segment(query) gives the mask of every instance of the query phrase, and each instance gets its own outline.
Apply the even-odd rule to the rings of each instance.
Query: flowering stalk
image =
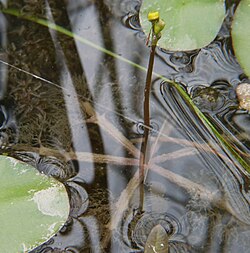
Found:
[[[151,32],[151,45],[150,56],[147,70],[146,83],[144,91],[144,142],[143,142],[141,147],[140,166],[140,180],[142,181],[140,189],[140,209],[143,209],[144,195],[144,185],[143,187],[144,179],[144,173],[145,167],[148,163],[148,159],[146,159],[146,155],[148,139],[149,132],[150,126],[150,96],[152,77],[154,61],[155,53],[156,46],[158,41],[161,37],[161,32],[165,25],[164,21],[160,19],[159,14],[159,12],[150,12],[148,15],[148,20],[151,22],[152,26],[149,34],[149,38]]]

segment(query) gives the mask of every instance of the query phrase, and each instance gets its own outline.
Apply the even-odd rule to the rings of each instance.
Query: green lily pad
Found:
[[[10,157],[0,156],[0,222],[1,226],[0,233],[0,252],[16,253],[27,252],[46,241],[57,232],[66,221],[69,214],[69,199],[64,185],[52,178],[40,173],[33,167]]]
[[[165,21],[166,25],[162,33],[162,38],[158,41],[158,45],[163,48],[174,51],[179,50],[191,50],[203,47],[209,44],[216,36],[220,28],[225,15],[225,5],[223,0],[202,0],[204,1],[196,0],[154,0],[156,1],[148,0],[143,0],[140,12],[140,18],[142,27],[147,34],[150,30],[151,24],[147,19],[147,16],[150,11],[159,11],[161,18]]]
[[[238,61],[246,74],[250,77],[250,60],[249,56],[250,50],[250,42],[249,44],[250,36],[250,0],[241,0],[238,7],[237,8],[234,17],[232,25],[232,33],[233,47]]]

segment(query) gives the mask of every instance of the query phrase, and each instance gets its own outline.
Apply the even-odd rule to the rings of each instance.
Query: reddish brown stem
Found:
[[[139,208],[142,212],[143,210],[144,196],[144,175],[145,167],[148,163],[147,148],[148,140],[150,125],[150,95],[152,78],[152,74],[153,70],[154,60],[156,45],[152,45],[151,48],[146,79],[146,83],[144,91],[144,141],[142,144],[141,148],[139,176],[141,180],[140,191],[140,204]]]

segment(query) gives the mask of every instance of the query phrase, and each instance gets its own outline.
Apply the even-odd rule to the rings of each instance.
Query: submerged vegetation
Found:
[[[192,101],[189,96],[185,91],[179,84],[174,81],[168,79],[154,72],[153,71],[154,76],[161,78],[162,80],[175,87],[188,104],[191,106],[201,121],[209,127],[214,133],[217,137],[223,146],[224,145],[227,149],[229,149],[233,156],[236,158],[246,171],[250,172],[250,165],[247,157],[247,161],[245,161],[244,154],[241,153],[239,149],[235,149],[234,145],[231,144],[230,138],[224,138],[219,132],[207,118]],[[136,67],[142,70],[146,70],[145,68],[122,57],[106,49],[96,45],[85,39],[77,35],[72,33],[66,29],[62,27],[50,22],[50,21],[27,15],[21,13],[17,10],[11,9],[3,9],[2,12],[8,14],[9,14],[35,22],[42,25],[76,39],[83,43],[95,48],[95,49],[99,50],[104,53],[123,61]]]

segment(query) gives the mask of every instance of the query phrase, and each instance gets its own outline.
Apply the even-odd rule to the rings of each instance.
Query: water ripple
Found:
[[[248,177],[245,173],[243,168],[232,162],[229,166],[228,162],[224,161],[211,150],[210,152],[201,148],[200,153],[205,166],[211,170],[221,185],[223,193],[228,201],[232,209],[234,214],[238,219],[247,224],[250,224],[250,211],[249,209],[250,197],[248,189]],[[216,150],[220,153],[225,154],[226,150],[219,146],[216,139],[213,135],[196,117],[175,89],[169,85],[163,83],[161,88],[162,90],[162,95],[168,105],[166,108],[172,116],[175,121],[192,140],[198,143],[209,143],[209,146]],[[230,153],[226,153],[228,157]]]
[[[66,182],[66,186],[67,186],[69,190],[70,204],[70,216],[76,218],[80,216],[87,210],[89,203],[89,199],[88,195],[86,191],[83,187],[78,184],[74,182]]]
[[[37,153],[31,152],[25,152],[19,151],[21,152],[16,152],[15,155],[16,156],[23,161],[30,164],[36,168],[38,169],[38,171],[46,175],[51,176],[58,180],[59,181],[64,182],[68,179],[72,177],[76,174],[75,168],[74,167],[70,162],[68,163],[61,161],[54,157],[41,156]]]
[[[233,84],[233,86],[237,85],[240,81],[240,77],[243,72],[240,67],[230,49],[228,40],[223,40],[221,41],[216,41],[210,44],[210,45],[199,50],[198,54],[194,54],[195,57],[191,58],[191,64],[192,68],[188,71],[186,71],[186,68],[179,69],[179,73],[175,74],[175,79],[179,81],[184,83],[188,88],[199,85],[204,84],[210,85],[223,77],[226,82]]]

